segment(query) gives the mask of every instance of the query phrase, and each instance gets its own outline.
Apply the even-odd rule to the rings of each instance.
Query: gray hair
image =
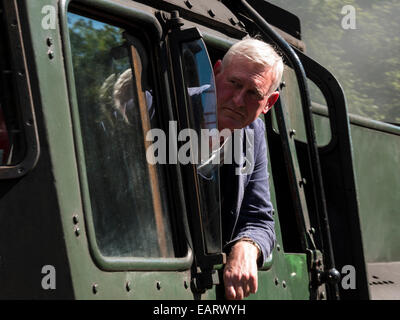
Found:
[[[264,42],[260,40],[252,38],[247,38],[238,42],[231,46],[231,47],[225,55],[222,62],[222,67],[224,68],[228,66],[234,56],[241,56],[254,62],[268,69],[272,68],[273,74],[273,80],[268,92],[268,95],[274,92],[278,87],[280,83],[283,72],[284,67],[282,58],[271,45]]]

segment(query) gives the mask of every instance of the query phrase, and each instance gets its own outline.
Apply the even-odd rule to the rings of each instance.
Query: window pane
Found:
[[[18,77],[17,71],[12,58],[18,60],[21,52],[13,52],[11,48],[11,43],[5,23],[0,23],[0,56],[2,57],[0,60],[0,120],[0,166],[9,166],[16,165],[24,160],[27,150],[26,140],[21,122],[22,118],[20,111],[22,107],[27,107],[20,104],[25,100],[18,90],[16,78]]]
[[[199,148],[198,155],[199,157],[197,169],[198,175],[201,210],[207,252],[208,254],[221,252],[221,233],[220,210],[219,183],[219,168],[218,164],[207,163],[207,157],[202,158],[201,145],[202,129],[217,130],[216,95],[213,73],[205,46],[202,40],[196,40],[182,45],[184,76],[189,98],[190,116],[190,128],[195,129],[199,139],[198,144]]]
[[[280,92],[280,97],[282,105],[286,108],[290,123],[290,129],[294,129],[296,132],[295,138],[299,141],[306,142],[307,140],[306,132],[299,88],[297,82],[297,78],[293,69],[286,65],[282,79],[285,83],[285,85]],[[331,140],[331,132],[328,114],[327,103],[321,91],[311,80],[307,79],[308,83],[313,110],[313,121],[315,130],[317,145],[320,146],[326,146]],[[278,130],[276,122],[274,129]]]
[[[68,18],[81,130],[93,220],[98,247],[104,256],[165,257],[174,257],[169,218],[166,205],[166,190],[162,174],[158,167],[147,163],[145,148],[145,134],[156,122],[155,111],[151,85],[149,81],[149,55],[140,41],[134,37],[126,35],[122,29],[69,13]]]

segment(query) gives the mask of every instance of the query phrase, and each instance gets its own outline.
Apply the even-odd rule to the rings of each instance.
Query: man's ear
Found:
[[[275,104],[279,97],[279,92],[277,91],[275,92],[274,92],[268,97],[267,102],[265,107],[263,108],[262,113],[266,114],[272,107]]]
[[[214,66],[213,70],[214,72],[214,76],[215,76],[219,73],[221,72],[222,68],[222,62],[221,60],[217,60],[217,61]]]

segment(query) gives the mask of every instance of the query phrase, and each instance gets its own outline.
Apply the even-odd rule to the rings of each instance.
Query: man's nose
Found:
[[[241,89],[236,91],[233,97],[233,101],[236,107],[241,107],[245,105],[245,90]]]

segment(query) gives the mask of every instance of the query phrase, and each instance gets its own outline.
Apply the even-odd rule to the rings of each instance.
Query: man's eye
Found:
[[[263,98],[262,95],[255,91],[249,91],[250,96],[254,99],[259,100],[261,100]]]
[[[241,84],[237,81],[233,79],[232,79],[228,81],[230,82],[230,84],[235,87],[237,88],[241,88]]]

